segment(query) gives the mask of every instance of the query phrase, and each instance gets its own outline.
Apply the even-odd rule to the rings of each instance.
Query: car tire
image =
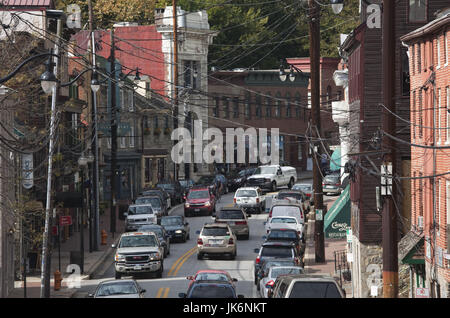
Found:
[[[259,293],[260,289],[260,284],[261,283],[257,282],[256,287],[256,288]]]
[[[182,242],[185,243],[187,240],[187,236],[186,232],[183,236]]]
[[[292,178],[291,178],[288,184],[288,189],[291,189],[294,183],[294,179]]]
[[[161,263],[161,267],[159,271],[157,271],[156,278],[162,278],[163,273],[164,269],[163,262]]]
[[[115,274],[115,279],[121,279],[122,275],[121,273],[116,271]]]
[[[203,254],[202,253],[198,253],[197,255],[197,259],[200,260],[204,259],[203,258]]]
[[[273,181],[271,185],[271,192],[275,192],[277,189],[276,181]]]
[[[257,285],[258,281],[257,277],[255,275],[254,280],[254,284]]]

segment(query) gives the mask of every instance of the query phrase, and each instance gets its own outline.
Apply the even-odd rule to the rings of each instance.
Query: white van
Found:
[[[275,216],[291,216],[296,218],[298,222],[298,223],[303,224],[305,223],[305,217],[303,209],[301,204],[284,203],[275,203],[271,208],[271,209],[268,216],[267,222],[270,223],[270,219]]]

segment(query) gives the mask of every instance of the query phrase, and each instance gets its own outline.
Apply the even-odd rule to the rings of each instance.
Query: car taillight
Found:
[[[259,198],[256,198],[256,203],[259,203]]]
[[[271,218],[272,216],[272,210],[270,210],[269,215],[268,217]]]
[[[340,184],[338,183],[336,184],[334,185],[336,186],[340,186]]]
[[[234,242],[233,238],[230,238],[228,244],[234,244]]]
[[[275,282],[274,280],[269,280],[271,281],[267,282],[266,286],[268,286],[273,287]]]
[[[245,221],[239,221],[235,222],[235,225],[247,225],[247,222]]]
[[[311,194],[307,193],[306,195],[307,197],[311,197]]]
[[[236,198],[234,198],[234,203],[236,203]]]
[[[201,238],[198,238],[197,243],[199,245],[203,245],[203,242]]]
[[[260,263],[260,257],[258,256],[255,261],[257,265],[258,264]]]

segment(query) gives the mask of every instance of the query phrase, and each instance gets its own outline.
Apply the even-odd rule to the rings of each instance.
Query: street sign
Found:
[[[416,288],[416,298],[429,298],[430,294],[429,296],[429,289],[427,288]]]
[[[352,229],[350,228],[348,228],[346,232],[347,232],[347,243],[352,243]]]
[[[72,221],[71,216],[60,216],[60,226],[63,226],[72,225]]]
[[[316,209],[315,220],[318,221],[323,221],[323,210],[321,209]]]
[[[23,154],[22,157],[22,178],[23,176],[22,186],[26,189],[31,189],[34,185],[33,179],[34,181],[33,172],[34,168],[33,167],[33,154]]]

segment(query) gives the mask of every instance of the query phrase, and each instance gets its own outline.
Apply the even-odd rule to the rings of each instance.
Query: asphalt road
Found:
[[[247,298],[258,298],[259,294],[253,282],[253,276],[254,261],[257,256],[253,249],[259,248],[263,241],[262,237],[265,233],[265,228],[263,223],[267,217],[267,213],[259,214],[254,214],[249,218],[250,236],[249,240],[237,240],[237,256],[234,261],[227,258],[218,258],[197,260],[196,246],[197,236],[196,231],[200,230],[204,224],[212,221],[210,216],[191,217],[185,218],[190,225],[190,240],[184,243],[178,242],[171,242],[170,253],[164,260],[164,270],[162,279],[134,277],[146,291],[145,297],[152,298],[177,298],[179,293],[186,292],[189,282],[185,277],[194,274],[199,270],[208,269],[219,269],[228,271],[231,276],[238,279],[236,286],[237,293],[243,295]],[[99,278],[83,281],[75,297],[86,297],[88,293],[93,292],[100,281],[114,278],[114,269],[113,258],[110,262],[106,263]],[[217,205],[217,210],[221,207],[233,204],[234,192],[222,196]],[[170,215],[182,215],[184,211],[182,204],[170,210]],[[325,196],[324,201],[334,200]]]

